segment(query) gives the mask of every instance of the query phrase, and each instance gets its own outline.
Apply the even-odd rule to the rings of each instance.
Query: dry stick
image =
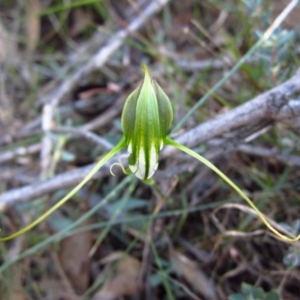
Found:
[[[96,128],[98,129],[103,126],[110,122],[115,117],[120,114],[123,108],[124,104],[124,97],[120,97],[112,107],[111,107],[99,116],[89,122],[86,123],[77,127],[78,129],[83,130],[88,130],[88,131],[92,130]]]
[[[89,61],[80,68],[74,73],[68,77],[54,93],[44,97],[44,101],[48,102],[49,101],[52,103],[57,105],[61,100],[64,97],[68,94],[83,76],[97,70],[105,64],[112,54],[122,46],[124,42],[124,39],[128,38],[131,34],[140,28],[149,18],[160,10],[171,0],[156,0],[151,2],[143,11],[141,15],[139,15],[130,23],[126,29],[120,30],[109,39],[106,45],[102,47],[91,57]]]
[[[0,147],[17,141],[22,139],[31,137],[35,135],[39,135],[42,134],[42,130],[41,129],[37,129],[29,132],[28,131],[24,132],[16,132],[12,134],[8,134],[0,137]]]
[[[102,126],[106,125],[108,121],[109,121],[113,118],[121,113],[124,103],[124,97],[120,96],[116,103],[91,121],[79,126],[77,128],[86,130],[92,130],[96,128],[100,128]],[[37,135],[41,135],[43,130],[39,129],[31,130],[29,131],[25,129],[25,131],[17,132],[8,135],[0,136],[0,147],[11,143],[16,142],[22,139],[31,137]],[[71,104],[64,107],[60,107],[59,111],[60,115],[64,117],[70,115],[72,110],[74,113],[74,109]],[[77,103],[82,104],[86,104],[86,101],[81,100]],[[38,121],[40,122],[40,118]]]
[[[213,213],[215,216],[217,212],[223,209],[231,209],[233,208],[238,209],[248,214],[250,214],[257,218],[258,218],[257,213],[250,207],[243,204],[233,203],[229,203],[227,204],[221,205],[221,206],[214,209]],[[282,232],[287,236],[291,237],[294,235],[287,229],[286,229],[282,226],[270,218],[268,216],[264,215],[265,218],[268,222],[272,226],[277,230],[281,231]],[[283,241],[290,243],[289,241],[285,241],[285,240],[281,239],[277,236],[272,233],[269,233],[274,237]],[[295,241],[297,242],[293,245],[298,245],[300,244],[299,241]]]
[[[82,77],[104,66],[108,60],[123,44],[126,39],[133,33],[143,26],[151,17],[162,9],[170,0],[154,0],[152,1],[147,1],[150,3],[140,12],[142,13],[137,16],[129,23],[127,28],[119,30],[108,39],[106,44],[101,46],[95,54],[91,56],[89,60],[84,64],[75,72],[68,77],[61,85],[36,101],[39,103],[50,103],[55,106],[59,104],[61,100],[69,94],[77,84]],[[37,119],[23,128],[27,131],[40,126],[41,120]],[[6,139],[10,139],[10,136],[7,136]]]
[[[52,130],[52,132],[59,133],[65,133],[70,134],[74,136],[81,136],[88,140],[92,141],[93,142],[101,147],[106,150],[110,150],[112,149],[114,145],[107,141],[103,138],[92,132],[78,128],[74,127],[70,127],[60,126],[62,127],[57,127]]]
[[[176,132],[188,119],[197,109],[207,101],[209,97],[213,95],[220,87],[224,85],[224,84],[245,62],[262,44],[268,40],[275,30],[275,29],[279,27],[281,23],[285,20],[288,15],[295,7],[298,3],[299,0],[292,0],[285,8],[277,17],[264,33],[262,36],[247,52],[234,66],[228,73],[228,75],[223,77],[193,106],[177,124],[171,132]]]
[[[183,144],[188,147],[192,147],[197,145],[217,136],[219,136],[234,129],[248,124],[252,124],[260,120],[282,118],[290,118],[295,116],[299,116],[299,101],[295,103],[294,100],[291,104],[285,99],[295,93],[300,91],[300,68],[293,77],[280,85],[256,97],[252,100],[229,111],[186,132],[176,139],[177,142]],[[177,150],[169,147],[162,153],[163,158],[171,155]],[[289,109],[294,106],[294,109]]]
[[[53,174],[49,174],[50,167],[52,162],[52,153],[53,141],[49,135],[47,133],[51,130],[53,126],[53,122],[55,111],[56,106],[51,104],[52,103],[46,104],[45,104],[43,108],[42,119],[42,129],[45,133],[42,139],[41,144],[40,159],[41,175],[41,179],[45,179],[50,177]]]
[[[300,166],[300,157],[295,155],[289,154],[283,154],[278,151],[278,150],[274,149],[270,149],[258,146],[244,145],[239,145],[237,149],[238,151],[257,156],[264,157],[269,157],[277,160],[285,164],[292,166]]]
[[[124,102],[124,100],[122,96],[114,105],[98,117],[89,122],[79,126],[75,127],[56,127],[51,130],[52,132],[61,133],[68,133],[72,135],[70,138],[74,136],[82,136],[92,141],[104,149],[109,150],[114,146],[109,142],[89,130],[102,127],[107,124],[113,118],[121,113]],[[20,147],[6,152],[0,153],[0,163],[11,160],[19,156],[37,153],[41,148],[40,142],[32,145]],[[0,147],[2,142],[3,144],[13,142],[13,136],[7,136],[3,139],[2,140],[0,136]],[[43,131],[37,131],[36,133],[28,134],[28,133],[24,136],[20,134],[19,138],[30,136],[37,134],[41,134]]]
[[[0,163],[2,163],[13,159],[20,156],[25,156],[25,155],[37,153],[40,149],[40,143],[36,143],[28,146],[22,146],[0,154]]]
[[[47,180],[43,180],[27,186],[11,190],[0,195],[0,211],[4,210],[8,206],[14,205],[14,204],[27,201],[31,199],[36,198],[48,193],[54,192],[60,189],[73,186],[77,184],[83,180],[95,165],[96,164],[92,164],[87,166],[63,173],[51,178]],[[96,179],[101,178],[106,175],[110,174],[110,165],[113,163],[118,162],[118,155],[110,160],[105,164],[101,168],[101,172],[99,172],[93,177]],[[114,173],[121,172],[117,167]]]
[[[224,56],[222,59],[204,59],[197,61],[187,60],[173,59],[177,67],[184,71],[193,71],[193,72],[206,70],[207,68],[211,69],[216,70],[228,68],[228,66],[233,66],[234,62],[229,61],[229,57]],[[246,63],[251,64],[260,62],[263,59],[254,57],[255,58],[250,58],[246,60]],[[224,63],[227,62],[228,60],[228,63]]]
[[[11,166],[6,165],[5,167],[1,166],[0,179],[1,182],[8,181],[12,181],[17,182],[21,185],[26,185],[31,184],[37,180],[38,180],[38,176],[37,172],[33,169],[28,170],[28,166],[24,167],[24,166]]]
[[[223,134],[233,129],[241,126],[268,119],[280,119],[284,118],[289,119],[293,117],[300,116],[300,101],[292,100],[290,104],[283,96],[292,94],[300,90],[300,70],[293,77],[280,85],[258,96],[252,100],[228,112],[221,114],[216,118],[208,121],[185,133],[175,140],[189,147],[195,146],[207,140]],[[58,189],[73,186],[80,182],[89,172],[95,164],[64,173],[56,176],[48,180],[37,182],[31,185],[5,192],[0,197],[0,210],[19,202],[24,202],[29,200],[57,190]],[[103,166],[98,174],[98,178],[109,174],[109,166],[113,163],[118,161],[118,158],[114,158]],[[175,153],[173,148],[168,147],[162,151],[161,157],[169,157]],[[121,170],[116,168],[117,172]]]
[[[107,141],[103,138],[92,132],[84,130],[80,128],[74,127],[66,127],[62,126],[64,127],[55,127],[55,128],[51,130],[51,132],[58,133],[64,133],[69,134],[72,136],[80,136],[85,138],[86,139],[91,141],[105,150],[110,150],[114,147],[113,146],[110,142]],[[20,156],[23,156],[36,153],[41,150],[41,145],[40,143],[36,143],[31,145],[19,147],[6,152],[0,153],[0,163],[2,163],[16,158]]]

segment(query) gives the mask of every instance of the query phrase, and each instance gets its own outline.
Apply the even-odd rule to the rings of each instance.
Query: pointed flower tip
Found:
[[[147,65],[144,63],[141,64],[141,69],[145,74],[146,76],[146,74],[149,75],[149,71]]]

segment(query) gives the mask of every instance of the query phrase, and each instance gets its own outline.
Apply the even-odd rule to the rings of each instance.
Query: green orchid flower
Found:
[[[143,81],[136,90],[133,91],[128,97],[123,110],[122,119],[122,125],[127,149],[130,154],[128,161],[130,171],[142,180],[147,180],[151,179],[158,167],[158,160],[160,152],[165,142],[166,137],[171,125],[173,117],[172,107],[168,97],[154,79],[151,79],[147,67],[143,65],[145,76]]]
[[[142,82],[128,97],[125,103],[122,115],[122,127],[124,134],[120,142],[99,161],[85,178],[72,190],[62,199],[36,220],[17,232],[9,236],[0,238],[0,241],[6,241],[16,237],[26,232],[46,218],[66,202],[82,188],[96,173],[104,164],[121,150],[126,148],[129,154],[128,161],[128,169],[126,170],[122,167],[125,172],[133,174],[146,183],[151,183],[154,174],[158,167],[159,155],[164,145],[172,146],[195,158],[204,164],[217,174],[241,196],[257,214],[264,224],[276,235],[285,241],[294,242],[300,239],[300,235],[294,238],[284,235],[271,225],[264,215],[260,212],[251,199],[222,172],[209,161],[194,151],[176,142],[166,135],[169,130],[173,119],[173,115],[171,103],[168,97],[155,80],[151,79],[148,69],[145,65],[141,65],[145,75]]]

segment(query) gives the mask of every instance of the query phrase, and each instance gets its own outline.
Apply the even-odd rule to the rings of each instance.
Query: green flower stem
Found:
[[[258,216],[270,231],[274,233],[277,236],[286,241],[290,242],[294,242],[299,240],[300,238],[300,234],[296,237],[295,238],[291,238],[285,235],[284,235],[277,230],[269,223],[265,217],[259,210],[248,196],[232,181],[222,172],[209,161],[205,158],[194,151],[178,143],[171,139],[171,138],[167,137],[164,144],[172,146],[182,151],[195,158],[204,164],[213,171],[219,176],[239,194],[249,205],[257,214]]]
[[[0,242],[6,241],[14,238],[28,231],[38,224],[50,215],[56,210],[64,204],[82,188],[98,171],[107,161],[118,153],[121,149],[125,147],[125,140],[123,137],[120,142],[110,151],[101,159],[99,161],[92,169],[88,175],[73,189],[64,197],[52,207],[38,218],[34,221],[20,230],[8,236],[0,238]]]

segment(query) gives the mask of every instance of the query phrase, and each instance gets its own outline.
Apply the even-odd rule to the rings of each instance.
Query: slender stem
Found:
[[[0,238],[0,242],[6,241],[14,238],[28,231],[38,224],[50,215],[65,203],[81,189],[98,171],[106,162],[120,151],[125,145],[125,140],[123,137],[120,142],[100,160],[83,180],[73,189],[64,197],[59,201],[52,207],[38,218],[34,221],[20,230],[8,236]]]
[[[259,210],[249,197],[247,197],[245,193],[231,180],[221,171],[209,161],[205,158],[194,151],[178,143],[171,139],[172,138],[167,137],[165,142],[166,144],[174,147],[186,153],[195,158],[204,164],[217,174],[241,196],[257,214],[258,216],[270,231],[271,231],[276,235],[286,241],[291,242],[295,242],[299,240],[300,238],[300,233],[297,237],[291,238],[281,233],[277,230],[269,223],[265,217]]]

